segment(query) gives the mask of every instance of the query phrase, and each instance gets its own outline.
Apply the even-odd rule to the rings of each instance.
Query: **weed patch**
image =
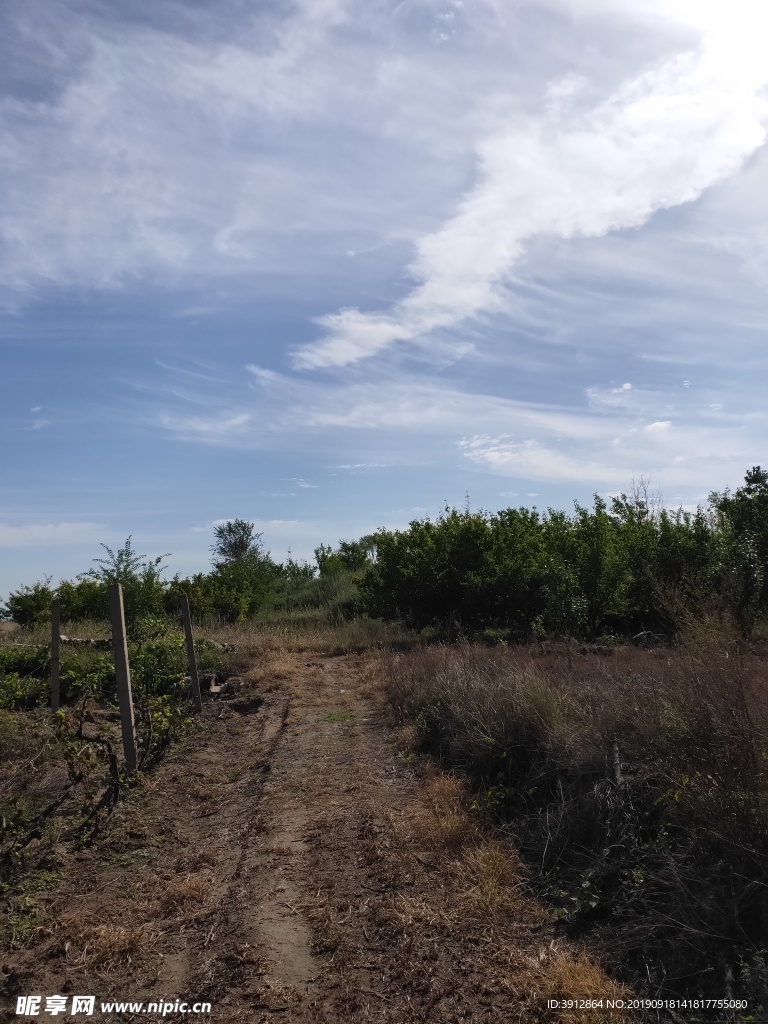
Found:
[[[334,712],[330,712],[322,717],[320,720],[324,722],[333,723],[345,723],[354,720],[355,714],[350,711],[338,711]]]

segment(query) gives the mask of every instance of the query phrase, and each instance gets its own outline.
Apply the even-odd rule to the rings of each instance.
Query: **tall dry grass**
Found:
[[[560,911],[564,928],[571,934],[592,936],[627,979],[650,990],[722,996],[726,989],[757,999],[767,985],[768,901],[768,658],[740,642],[726,624],[714,622],[689,632],[680,648],[650,651],[619,646],[609,653],[567,646],[528,648],[439,647],[382,656],[382,669],[390,702],[400,720],[416,722],[423,747],[469,775],[476,793],[476,804],[495,814],[502,828],[513,835],[532,869],[538,887]]]
[[[357,653],[378,648],[403,647],[412,646],[417,639],[407,635],[400,626],[374,619],[356,618],[333,625],[307,622],[300,617],[283,616],[280,620],[266,621],[252,620],[234,624],[213,625],[197,630],[196,634],[235,648],[238,657],[231,659],[235,667],[264,651],[315,652],[333,654]]]

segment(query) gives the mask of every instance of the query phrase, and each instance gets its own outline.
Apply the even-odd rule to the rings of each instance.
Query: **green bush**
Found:
[[[120,584],[122,588],[126,627],[129,633],[134,632],[140,619],[163,614],[167,585],[160,577],[165,568],[160,566],[166,555],[147,560],[133,550],[130,535],[122,548],[114,551],[106,545],[101,545],[107,553],[107,558],[94,559],[98,567],[87,571],[78,577],[79,582],[92,585],[90,591],[86,588],[83,592],[83,597],[87,593],[98,604],[98,594],[106,592],[111,585]]]
[[[74,702],[88,689],[97,699],[112,699],[115,694],[115,674],[112,656],[108,653],[86,649],[81,650],[75,649],[69,650],[65,648],[60,654],[60,694],[63,701]]]
[[[50,585],[52,579],[48,576],[44,582],[40,581],[30,586],[23,586],[17,591],[11,592],[6,603],[7,611],[11,618],[21,626],[31,626],[51,621],[51,603],[55,594]]]
[[[87,620],[94,621],[103,621],[109,618],[107,586],[105,582],[85,577],[77,582],[67,581],[61,581],[56,590],[56,595],[61,601],[61,622],[70,622]]]
[[[35,677],[23,677],[14,671],[0,675],[0,709],[6,710],[27,709],[47,703],[49,690],[45,683]]]
[[[447,508],[434,522],[427,519],[412,522],[406,531],[380,531],[375,538],[376,558],[362,575],[361,587],[366,609],[374,615],[401,620],[413,628],[437,627],[448,637],[494,630],[511,639],[552,636],[592,639],[606,635],[633,636],[644,631],[672,639],[679,635],[691,619],[718,610],[733,613],[747,635],[768,609],[768,475],[756,466],[736,494],[712,495],[709,509],[670,511],[661,507],[660,499],[649,499],[643,485],[613,499],[609,508],[605,500],[596,494],[591,511],[576,503],[573,515],[550,509],[544,514],[522,508],[491,513]],[[326,563],[338,554],[324,549]]]

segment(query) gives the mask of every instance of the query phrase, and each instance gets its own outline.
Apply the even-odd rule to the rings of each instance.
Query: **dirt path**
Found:
[[[148,1017],[130,1010],[100,1015],[101,1000],[211,1002],[212,1014],[204,1018],[168,1012],[166,1020],[208,1019],[218,1022],[463,1022],[549,1019],[544,992],[583,995],[606,980],[589,962],[556,943],[552,922],[522,893],[515,856],[492,844],[466,846],[468,823],[460,784],[437,776],[427,779],[399,756],[366,658],[286,655],[251,673],[244,688],[230,699],[207,704],[189,737],[177,746],[140,792],[117,808],[103,842],[53,864],[60,878],[56,888],[41,895],[46,914],[29,948],[11,954],[9,990],[14,1006],[0,1020],[15,1020],[15,994],[95,994],[97,1007],[92,1019],[137,1021]]]

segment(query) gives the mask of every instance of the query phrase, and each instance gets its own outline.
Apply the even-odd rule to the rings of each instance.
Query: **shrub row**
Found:
[[[768,607],[768,474],[757,467],[747,475],[747,485],[734,494],[711,495],[708,509],[667,511],[640,495],[614,497],[610,506],[596,494],[592,511],[576,504],[573,516],[550,509],[546,514],[524,508],[490,512],[448,509],[435,520],[414,521],[406,531],[380,531],[376,536],[376,561],[362,577],[362,593],[369,612],[390,619],[400,618],[413,627],[439,626],[455,637],[485,630],[490,638],[519,640],[548,636],[595,638],[605,634],[632,635],[647,631],[673,637],[688,616],[716,606],[733,614],[746,634]]]

